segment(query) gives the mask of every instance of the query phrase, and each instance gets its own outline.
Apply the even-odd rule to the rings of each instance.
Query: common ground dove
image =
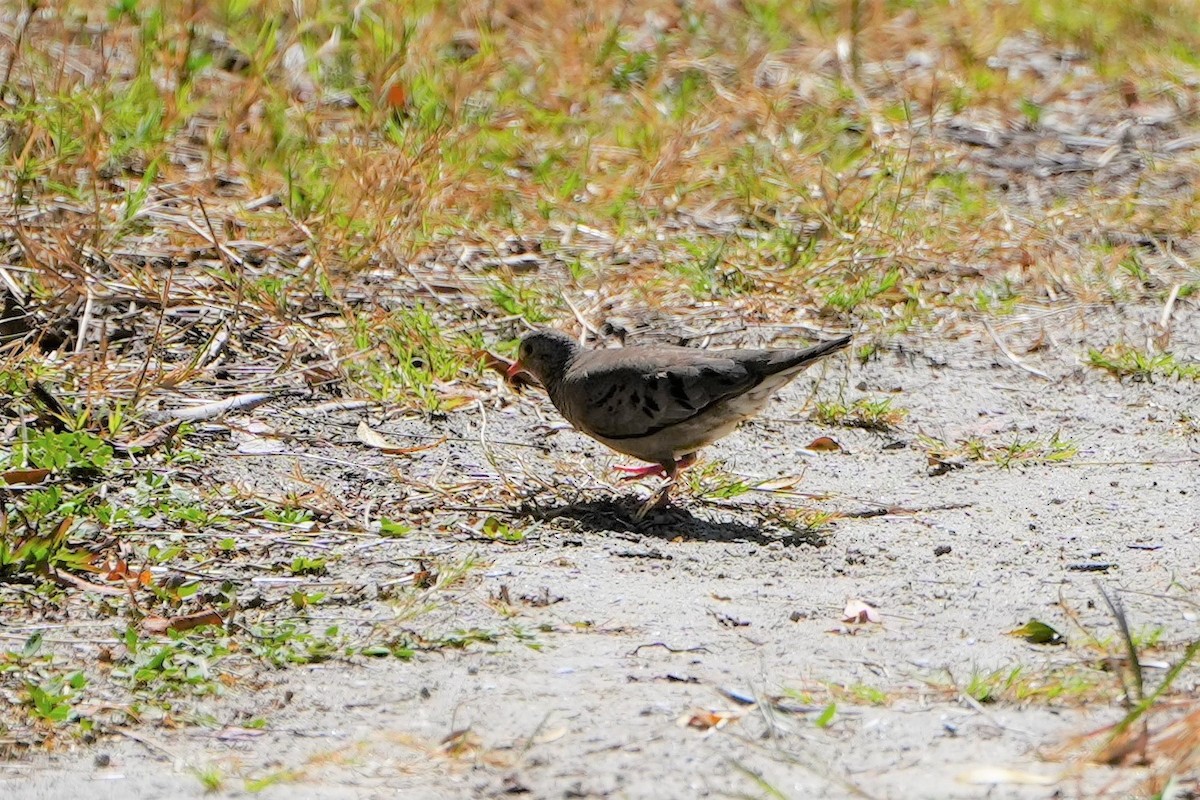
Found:
[[[740,349],[710,350],[673,346],[634,346],[618,349],[584,350],[574,339],[559,331],[545,330],[528,334],[521,340],[517,361],[507,370],[510,380],[522,371],[530,373],[546,388],[555,408],[578,430],[617,451],[655,464],[647,467],[622,468],[636,478],[660,473],[672,482],[680,469],[692,464],[697,450],[731,433],[740,422],[761,412],[772,395],[814,362],[849,345],[850,335],[802,349]],[[666,501],[665,490],[657,500]]]

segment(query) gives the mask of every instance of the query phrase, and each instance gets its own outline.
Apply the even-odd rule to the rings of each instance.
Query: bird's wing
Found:
[[[766,353],[759,351],[729,351],[725,354],[680,348],[636,348],[637,352],[597,351],[572,367],[558,391],[560,408],[571,422],[585,432],[609,439],[629,439],[651,435],[698,416],[719,402],[746,392],[759,383],[767,372],[763,369]]]

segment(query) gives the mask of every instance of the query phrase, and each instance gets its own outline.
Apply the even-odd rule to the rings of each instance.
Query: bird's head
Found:
[[[527,372],[548,388],[559,381],[572,360],[580,352],[580,346],[570,337],[560,332],[551,330],[543,330],[527,334],[520,342],[517,361],[512,364],[506,372],[510,381],[522,372]]]

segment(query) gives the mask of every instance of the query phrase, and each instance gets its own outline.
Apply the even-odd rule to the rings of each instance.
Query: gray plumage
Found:
[[[517,363],[543,384],[556,408],[577,429],[613,449],[646,461],[661,464],[669,478],[675,474],[676,462],[733,431],[740,422],[761,412],[770,397],[810,364],[849,345],[850,335],[801,350],[783,349],[758,350],[748,349],[708,350],[670,346],[636,346],[619,349],[583,350],[570,336],[549,330],[529,334],[522,339]]]

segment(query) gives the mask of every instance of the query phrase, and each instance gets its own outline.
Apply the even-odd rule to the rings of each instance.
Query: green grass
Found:
[[[893,398],[876,399],[870,398],[860,398],[848,405],[840,401],[818,401],[812,420],[820,424],[859,428],[875,431],[884,432],[893,430],[901,424],[908,414],[906,409],[893,407]]]
[[[1092,366],[1105,371],[1119,379],[1127,378],[1136,382],[1152,382],[1156,379],[1200,380],[1200,363],[1180,362],[1174,354],[1167,352],[1152,354],[1144,350],[1126,346],[1114,346],[1104,350],[1090,349],[1088,355],[1088,363]]]
[[[1101,671],[1079,667],[1038,671],[1019,666],[986,672],[978,671],[972,673],[963,689],[965,693],[980,703],[1002,703],[1021,704],[1032,703],[1077,705],[1104,697],[1109,685],[1109,678]]]
[[[213,765],[206,766],[193,769],[192,773],[200,783],[203,789],[206,794],[214,794],[222,791],[225,785],[225,776],[221,769]]]
[[[944,462],[962,459],[1008,468],[1031,464],[1064,462],[1073,459],[1078,453],[1078,445],[1073,441],[1062,437],[1061,432],[1056,432],[1048,438],[1026,438],[1016,437],[1006,441],[989,441],[975,437],[951,444],[923,435],[918,437],[922,447],[928,452],[931,458]]]

